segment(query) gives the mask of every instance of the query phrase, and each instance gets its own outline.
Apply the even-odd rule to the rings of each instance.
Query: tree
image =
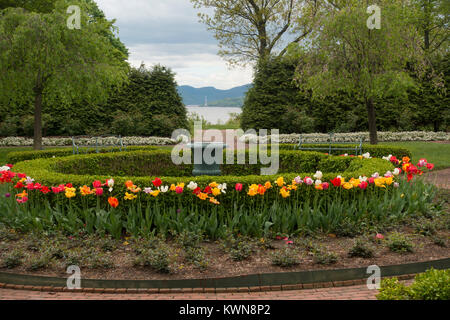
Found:
[[[138,68],[134,68],[130,70],[128,84],[110,98],[108,105],[111,111],[115,111],[114,126],[119,133],[128,134],[167,136],[171,136],[173,130],[180,128],[187,128],[187,111],[177,90],[177,86],[174,73],[168,68],[158,65],[148,69],[143,64]]]
[[[15,102],[26,103],[31,97],[34,101],[34,149],[42,149],[42,109],[43,103],[61,102],[71,103],[85,100],[102,102],[106,100],[111,86],[119,84],[126,80],[128,65],[123,54],[111,44],[108,38],[104,36],[113,26],[112,22],[101,19],[93,20],[88,13],[89,5],[84,1],[69,1],[61,0],[56,2],[54,10],[49,13],[28,12],[20,8],[11,8],[1,11],[0,16],[0,93],[0,98],[5,105]],[[81,9],[81,29],[70,30],[67,25],[68,15],[66,11],[69,5],[78,5]]]
[[[410,12],[411,7],[405,6],[402,0],[381,0],[376,2],[382,9],[382,20],[381,29],[370,30],[367,26],[368,15],[367,10],[369,2],[356,0],[340,0],[334,10],[330,10],[321,20],[322,26],[315,36],[314,42],[310,46],[301,48],[302,52],[297,72],[297,79],[300,87],[311,89],[315,98],[320,98],[341,90],[357,92],[366,105],[371,144],[378,144],[375,101],[389,96],[405,96],[408,89],[414,86],[414,81],[410,75],[413,72],[419,74],[426,62],[417,42],[417,31],[411,27],[414,11]]]
[[[207,25],[209,30],[213,32],[215,37],[219,42],[220,49],[219,54],[227,59],[231,63],[257,62],[268,58],[272,53],[281,56],[285,54],[287,47],[290,43],[297,43],[306,38],[311,31],[314,23],[314,17],[319,6],[320,0],[190,0],[196,8],[214,9],[214,16],[199,12],[200,21]]]
[[[298,90],[293,80],[296,68],[297,61],[286,57],[278,57],[260,62],[257,68],[253,87],[247,93],[245,100],[241,117],[241,127],[246,130],[249,129],[271,129],[275,128],[279,129],[281,133],[309,132],[314,129],[313,120],[305,114],[309,103],[305,95]]]

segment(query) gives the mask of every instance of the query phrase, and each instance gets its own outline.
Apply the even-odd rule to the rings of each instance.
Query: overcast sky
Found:
[[[189,0],[96,0],[99,6],[105,13],[108,19],[117,19],[116,24],[119,28],[119,37],[131,51],[129,61],[132,66],[139,66],[142,61],[148,66],[159,63],[169,67],[176,73],[176,78],[179,85],[190,85],[196,87],[213,86],[220,89],[227,89],[252,82],[252,69],[249,67],[245,69],[239,68],[230,69],[222,58],[217,55],[218,49],[217,42],[211,33],[207,31],[205,26],[198,22],[197,11],[193,7]]]

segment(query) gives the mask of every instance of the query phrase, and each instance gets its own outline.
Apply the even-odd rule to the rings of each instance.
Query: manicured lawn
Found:
[[[435,170],[449,168],[450,166],[450,144],[439,143],[425,142],[387,142],[385,143],[379,143],[382,145],[388,145],[407,148],[412,152],[413,156],[413,162],[417,162],[422,158],[426,158],[429,162],[435,164]]]

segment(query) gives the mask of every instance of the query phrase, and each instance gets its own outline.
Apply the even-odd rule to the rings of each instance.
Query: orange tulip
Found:
[[[118,199],[114,197],[109,197],[108,202],[111,206],[111,207],[116,208],[118,207],[119,203]]]

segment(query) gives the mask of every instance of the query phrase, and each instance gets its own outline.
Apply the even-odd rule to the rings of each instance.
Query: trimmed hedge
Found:
[[[24,161],[45,158],[62,157],[69,156],[73,155],[73,149],[67,147],[65,148],[55,149],[51,149],[39,151],[23,151],[11,152],[6,156],[7,162],[13,164]],[[128,146],[123,152],[133,151],[140,150],[155,150],[159,147],[145,146]],[[91,148],[79,148],[80,155],[85,154],[92,154],[96,153],[96,149],[93,147]],[[108,147],[100,149],[100,153],[104,153],[111,152],[114,150],[120,151],[118,147]]]
[[[371,145],[363,144],[362,148],[364,153],[368,152],[372,157],[381,158],[385,156],[391,155],[395,156],[399,159],[406,156],[412,159],[412,153],[408,149],[396,147],[387,146],[379,145]],[[293,150],[298,144],[280,144],[280,150]],[[305,144],[304,147],[310,148],[314,148],[318,147],[323,148],[328,148],[328,144]],[[338,148],[348,148],[356,146],[357,144],[353,145],[334,145],[331,147]],[[347,151],[341,150],[336,150],[334,153],[338,155],[347,153],[352,155],[351,150]],[[328,153],[328,150],[317,151],[319,152]]]
[[[347,157],[328,156],[324,154],[313,152],[287,151],[280,151],[280,173],[273,176],[261,176],[258,171],[263,165],[223,165],[223,171],[225,175],[218,177],[205,176],[191,177],[192,165],[175,166],[170,159],[171,150],[155,150],[153,151],[133,151],[121,153],[114,153],[79,155],[59,158],[36,159],[17,163],[13,171],[26,173],[40,183],[48,185],[56,185],[69,182],[77,186],[91,185],[94,180],[104,181],[112,177],[115,179],[117,188],[125,190],[124,183],[129,180],[142,187],[151,186],[155,176],[159,176],[163,181],[165,185],[180,182],[188,183],[193,180],[203,187],[213,181],[227,184],[232,188],[237,182],[245,185],[254,184],[263,184],[267,181],[273,181],[281,175],[288,181],[299,175],[303,177],[313,175],[316,170],[321,170],[324,174],[323,181],[328,181],[339,175],[349,178],[364,175],[369,176],[376,172],[382,174],[394,168],[390,162],[380,159],[363,159]],[[80,171],[87,173],[81,175],[75,173]]]

